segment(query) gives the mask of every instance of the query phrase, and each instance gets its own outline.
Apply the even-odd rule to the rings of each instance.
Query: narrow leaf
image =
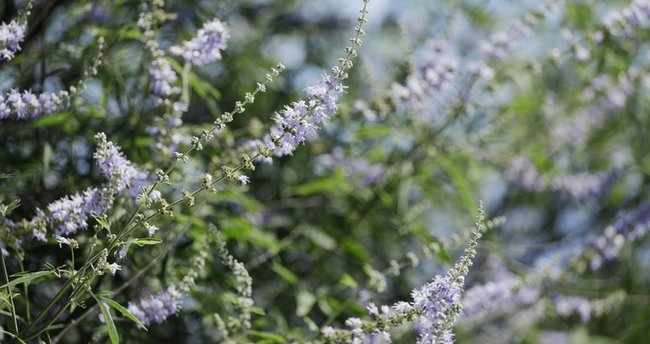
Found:
[[[159,239],[153,238],[137,238],[139,239],[135,239],[133,243],[141,247],[143,246],[150,245],[157,245],[163,242]]]
[[[1,286],[0,285],[0,289],[11,288],[19,284],[31,282],[33,280],[50,275],[55,274],[51,271],[38,271],[29,273],[12,275],[12,277],[18,277]]]
[[[110,340],[112,344],[119,344],[119,336],[111,314],[109,310],[104,302],[98,299],[93,295],[97,302],[105,321],[106,326],[108,331]]]
[[[107,298],[103,298],[101,299],[117,311],[134,322],[140,327],[144,329],[145,331],[149,331],[147,329],[134,315],[121,305],[115,301],[111,299]]]

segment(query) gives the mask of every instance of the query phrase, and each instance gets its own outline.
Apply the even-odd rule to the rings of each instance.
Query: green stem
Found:
[[[18,334],[19,330],[18,331],[17,317],[15,311],[15,304],[14,304],[12,288],[9,286],[7,286],[7,290],[9,297],[11,305],[11,311],[15,333]],[[9,283],[9,279],[5,260],[4,255],[1,251],[0,253],[0,257],[1,257],[0,261],[2,265],[2,267],[4,279],[7,284]]]
[[[23,285],[25,297],[26,316],[27,322],[31,321],[30,301],[29,300],[28,284],[26,281]],[[18,259],[20,268],[23,273],[25,272],[24,266],[22,262],[22,260]]]
[[[80,279],[91,264],[93,264],[100,256],[101,252],[99,252],[87,262],[78,272],[63,285],[59,291],[34,321],[30,321],[27,326],[23,331],[23,333],[28,334],[28,331],[32,329],[36,325],[41,322],[42,322],[49,312],[58,302],[68,290],[72,285],[74,281],[74,277],[79,276]],[[32,339],[38,336],[48,328],[44,327],[37,332],[33,335],[30,335],[25,338],[28,340]],[[53,321],[49,321],[46,323],[50,324],[54,322],[66,307],[62,307],[62,309],[55,316]]]

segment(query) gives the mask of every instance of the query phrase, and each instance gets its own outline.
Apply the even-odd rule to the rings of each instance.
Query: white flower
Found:
[[[240,184],[244,185],[248,184],[250,180],[248,179],[250,178],[244,175],[241,175],[236,178],[242,183]]]
[[[327,338],[330,338],[334,336],[336,332],[336,331],[333,327],[329,326],[327,326],[322,329],[322,330],[323,335]]]
[[[62,247],[62,245],[66,245],[69,246],[74,249],[78,248],[79,246],[78,242],[74,239],[62,237],[63,236],[56,235],[55,238],[59,244],[59,247]]]
[[[104,271],[106,272],[110,272],[113,276],[119,270],[121,270],[121,266],[116,263],[110,263],[112,264],[106,264],[104,267]]]

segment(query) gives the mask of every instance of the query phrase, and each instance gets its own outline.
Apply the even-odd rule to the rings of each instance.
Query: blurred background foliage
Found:
[[[632,37],[617,38],[603,30],[602,20],[607,11],[625,6],[623,1],[584,0],[560,2],[537,24],[531,36],[516,43],[505,59],[488,61],[495,75],[488,80],[478,80],[467,72],[472,61],[481,61],[480,43],[540,5],[535,1],[481,0],[445,1],[407,1],[371,0],[368,31],[339,112],[315,138],[291,155],[257,167],[248,186],[226,183],[216,195],[201,196],[196,207],[180,209],[174,217],[156,220],[165,241],[189,225],[189,230],[160,265],[150,270],[145,280],[115,298],[122,303],[157,291],[188,270],[210,222],[224,232],[233,255],[246,264],[252,276],[256,312],[248,340],[263,343],[303,341],[312,337],[310,329],[343,323],[347,317],[365,315],[368,302],[386,304],[409,299],[409,292],[447,269],[460,254],[473,221],[476,200],[483,199],[490,217],[506,216],[507,222],[485,234],[465,289],[497,278],[499,268],[517,277],[533,273],[556,254],[575,250],[617,220],[620,211],[641,205],[649,193],[648,30],[639,28]],[[27,38],[15,60],[1,64],[0,87],[52,91],[74,84],[95,49],[98,35],[106,38],[105,61],[72,107],[34,121],[3,121],[0,125],[0,172],[12,175],[0,182],[0,198],[22,200],[12,218],[29,218],[38,207],[102,181],[92,158],[94,133],[104,131],[135,164],[152,172],[170,159],[153,153],[146,128],[161,112],[147,101],[149,59],[137,25],[139,1],[37,1],[29,21]],[[231,38],[220,62],[195,69],[190,73],[191,102],[178,134],[186,138],[203,130],[224,110],[229,110],[279,61],[288,68],[253,105],[175,175],[166,195],[179,195],[180,189],[200,185],[203,171],[218,170],[248,139],[259,138],[271,126],[273,113],[302,96],[302,89],[337,61],[351,33],[360,1],[247,0],[243,1],[166,1],[167,20],[160,26],[157,38],[163,49],[189,38],[202,23],[216,16],[229,25]],[[460,321],[457,342],[537,343],[555,336],[577,343],[644,343],[649,337],[650,246],[646,237],[624,247],[620,257],[593,273],[570,268],[559,281],[539,283],[540,295],[535,303],[494,313],[474,322]],[[178,316],[144,333],[127,321],[117,323],[127,342],[219,342],[214,313],[233,313],[234,281],[214,255]],[[405,84],[437,37],[447,41],[459,74],[447,89],[426,99],[419,107],[407,106],[393,97],[394,83]],[[617,175],[611,187],[581,200],[562,192],[562,188],[532,186],[514,164],[524,156],[544,178],[611,172]],[[561,294],[603,299],[619,290],[626,294],[620,305],[583,323],[579,316],[563,317],[547,306],[531,320],[527,311]],[[43,260],[60,266],[69,256],[54,244],[33,243],[24,262],[26,270],[41,268]],[[114,288],[148,263],[161,247],[146,247],[131,251],[127,263],[114,279],[102,281],[106,289]],[[69,333],[66,342],[105,341],[105,333],[99,321],[85,323]],[[567,31],[581,39],[590,56],[582,62],[576,59]],[[606,87],[614,88],[624,74],[630,81],[622,106]],[[0,10],[6,23],[21,5],[5,0]],[[415,342],[412,331],[394,334],[395,342]],[[55,290],[41,284],[34,292],[47,300]],[[128,210],[117,204],[111,217],[117,221]],[[605,36],[599,42],[589,38],[597,30]],[[580,179],[570,179],[570,187],[584,182]],[[558,48],[561,54],[556,60],[551,49]]]

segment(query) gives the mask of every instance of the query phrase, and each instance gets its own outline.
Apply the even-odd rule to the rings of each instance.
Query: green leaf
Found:
[[[52,159],[53,155],[53,150],[50,144],[49,143],[45,143],[43,150],[43,155],[42,159],[43,165],[43,172],[45,172],[49,171],[50,167],[50,163]]]
[[[157,245],[163,242],[159,239],[153,238],[138,238],[133,241],[133,243],[141,247],[148,245]]]
[[[311,310],[316,301],[316,297],[310,292],[303,290],[298,292],[296,299],[296,315],[301,317],[307,315]]]
[[[257,315],[261,316],[265,316],[266,314],[265,310],[262,308],[256,307],[254,306],[250,308],[251,313]]]
[[[331,236],[324,232],[315,228],[311,227],[305,231],[304,235],[312,241],[316,245],[326,250],[332,250],[336,248],[336,242]]]
[[[106,216],[95,216],[93,215],[94,218],[101,227],[106,230],[110,231],[111,225]]]
[[[438,164],[444,169],[451,179],[455,187],[459,197],[464,206],[472,216],[476,216],[476,207],[473,196],[470,190],[470,182],[466,174],[464,169],[460,167],[450,159],[442,155],[438,155]]]
[[[135,139],[135,146],[140,148],[144,148],[149,147],[154,143],[154,141],[152,137],[139,137]]]
[[[286,282],[292,285],[293,285],[297,284],[299,280],[297,276],[289,270],[281,265],[274,262],[272,266],[272,270],[282,277]]]
[[[63,124],[69,121],[71,114],[69,113],[59,113],[54,115],[46,116],[42,117],[37,120],[33,122],[34,127],[44,127],[55,126]]]
[[[303,184],[296,189],[294,193],[300,196],[308,196],[316,194],[325,194],[339,192],[349,189],[349,185],[341,170],[337,170],[335,173],[319,179]]]
[[[377,137],[384,137],[389,135],[393,129],[390,125],[380,124],[375,125],[368,125],[358,128],[357,135],[362,138]]]
[[[7,205],[5,205],[0,203],[0,216],[4,217],[20,206],[20,199],[14,199]]]
[[[111,299],[103,297],[101,299],[109,305],[114,309],[131,320],[146,331],[148,331],[146,327],[130,312],[125,308],[115,301]]]
[[[184,71],[189,82],[189,85],[193,90],[202,100],[215,99],[221,99],[221,93],[209,82],[201,78],[193,72],[189,71],[185,72],[183,66],[180,65],[176,60],[172,59],[167,59],[174,70],[178,73],[183,75]],[[211,98],[207,97],[210,96]]]
[[[354,290],[355,289],[358,287],[358,284],[350,274],[344,273],[339,283],[349,288]]]
[[[50,275],[54,275],[53,271],[36,271],[38,272],[22,273],[13,275],[10,277],[18,277],[10,281],[10,282],[0,286],[0,289],[11,288],[19,284],[28,283],[36,279]]]
[[[287,343],[287,342],[282,336],[275,334],[267,332],[255,331],[249,331],[249,334],[260,338],[265,339],[265,341],[257,341],[257,343]]]
[[[349,238],[345,238],[342,243],[343,243],[343,247],[345,251],[355,257],[359,262],[365,262],[369,260],[369,255],[362,245],[359,244],[356,240]]]
[[[97,298],[95,295],[93,295],[100,309],[105,321],[106,327],[108,331],[110,340],[112,344],[119,344],[119,336],[111,314],[105,303]]]

